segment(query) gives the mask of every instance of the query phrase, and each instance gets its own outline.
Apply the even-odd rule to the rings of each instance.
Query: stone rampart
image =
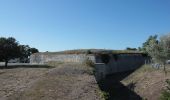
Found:
[[[103,78],[107,75],[119,72],[129,71],[130,70],[134,70],[138,68],[144,64],[146,58],[141,54],[109,54],[107,55],[109,59],[108,59],[107,63],[104,62],[102,57],[102,55],[95,55],[77,54],[52,54],[39,53],[31,55],[30,59],[30,63],[35,64],[44,64],[51,61],[62,62],[71,62],[82,63],[88,58],[94,62],[95,63],[96,75],[97,80],[99,80]],[[106,57],[104,60],[107,60]]]
[[[31,55],[30,59],[30,63],[44,64],[51,61],[62,62],[72,62],[81,63],[88,58],[94,62],[95,62],[95,57],[91,55],[88,55],[88,56],[84,54],[48,54],[39,53]]]

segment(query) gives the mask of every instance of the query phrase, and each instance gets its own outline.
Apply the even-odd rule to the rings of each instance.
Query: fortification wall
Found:
[[[44,64],[51,61],[64,62],[72,62],[81,63],[85,61],[88,58],[94,62],[95,63],[96,75],[96,79],[99,80],[103,78],[107,75],[112,74],[118,72],[122,72],[136,69],[143,65],[145,61],[146,58],[141,55],[143,54],[119,54],[113,55],[115,54],[109,54],[109,61],[106,63],[103,62],[103,60],[102,55],[94,55],[76,54],[49,54],[37,53],[39,54],[35,54],[31,55],[30,59],[30,63],[39,64]]]
[[[136,69],[142,66],[145,62],[145,60],[146,58],[141,55],[143,54],[120,54],[116,56],[116,59],[113,55],[109,55],[110,57],[110,59],[108,63],[107,64],[104,64],[103,62],[101,57],[96,57],[96,66],[99,67],[101,66],[101,63],[103,63],[102,66],[103,66],[103,64],[105,65],[105,70],[104,70],[101,68],[103,71],[99,71],[104,73],[102,74],[105,75],[112,74],[118,72],[122,72]]]
[[[39,54],[35,54],[31,55],[30,59],[30,63],[44,64],[51,61],[62,62],[72,62],[81,63],[85,61],[83,60],[86,60],[88,58],[94,62],[95,62],[95,57],[92,55],[88,55],[88,56],[84,54],[49,54],[37,53]]]

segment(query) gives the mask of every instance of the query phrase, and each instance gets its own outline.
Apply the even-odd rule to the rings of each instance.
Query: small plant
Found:
[[[109,93],[104,91],[101,91],[101,96],[104,100],[108,100],[109,98]]]
[[[160,100],[170,100],[170,80],[168,79],[167,78],[166,82],[168,86],[167,85],[167,89],[162,91],[161,95]]]
[[[94,62],[87,57],[86,58],[83,63],[86,67],[87,65],[86,69],[87,67],[86,72],[87,73],[90,75],[94,75],[95,73],[95,66]]]
[[[93,67],[94,69],[95,65],[94,62],[87,57],[87,59],[86,57],[83,63],[88,66],[91,67]]]

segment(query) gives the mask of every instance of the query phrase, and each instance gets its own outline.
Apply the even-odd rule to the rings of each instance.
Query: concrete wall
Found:
[[[107,74],[106,69],[106,65],[103,63],[95,63],[95,76],[97,81],[99,81],[105,78]]]
[[[107,75],[112,74],[118,72],[122,72],[136,69],[138,68],[145,63],[145,57],[142,56],[142,54],[120,54],[116,55],[116,59],[111,53],[109,56],[110,58],[108,63],[107,64],[103,63],[101,56],[102,55],[88,55],[88,56],[84,54],[49,54],[37,53],[39,54],[35,54],[31,55],[30,59],[30,63],[35,64],[44,64],[51,61],[66,62],[75,62],[80,63],[84,62],[87,58],[87,57],[95,63],[96,75],[97,80],[99,80],[103,78]]]
[[[145,60],[146,58],[141,55],[143,54],[119,54],[115,60],[115,57],[112,55],[110,55],[110,60],[107,64],[103,63],[100,56],[96,57],[96,67],[100,74],[102,73],[102,75],[107,75],[119,72],[122,72],[136,69],[142,66],[145,62]],[[103,69],[103,67],[104,65],[105,66],[104,68],[106,69]]]
[[[80,63],[84,62],[85,59],[86,61],[87,57],[94,62],[95,62],[95,57],[91,55],[86,56],[85,54],[49,54],[37,53],[39,54],[35,54],[31,55],[30,59],[30,63],[33,63],[44,64],[51,61],[64,62],[75,62]]]

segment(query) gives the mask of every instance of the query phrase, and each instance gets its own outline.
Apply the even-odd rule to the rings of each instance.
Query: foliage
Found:
[[[20,51],[21,55],[20,53],[20,58],[21,62],[28,62],[28,56],[30,56],[30,51],[29,53],[30,47],[27,45],[21,45],[19,46],[20,48],[21,53]]]
[[[148,44],[147,44],[145,48],[147,53],[151,56],[153,61],[157,63],[160,63],[164,65],[164,71],[166,70],[165,66],[166,62],[170,57],[170,34],[168,34],[164,36],[161,36],[159,42],[156,37],[150,39]]]
[[[87,57],[84,61],[83,63],[88,66],[94,68],[95,66],[94,62]]]
[[[136,50],[138,49],[134,48],[127,47],[126,50],[127,50],[138,51]]]
[[[20,47],[20,54],[21,52],[20,57],[21,62],[30,62],[28,60],[30,55],[34,53],[40,52],[37,50],[39,49],[33,48],[31,48],[27,45],[22,45],[18,46]]]
[[[15,38],[11,37],[7,38],[1,37],[0,40],[0,59],[4,61],[5,61],[5,65],[7,68],[7,64],[10,59],[12,59],[16,58],[20,56],[20,51],[19,44],[16,40]]]
[[[101,92],[101,96],[104,100],[108,100],[110,95],[108,92],[102,91]]]
[[[30,53],[31,54],[40,52],[39,51],[39,50],[35,48],[31,48],[29,49]]]
[[[27,45],[20,45],[18,41],[16,41],[16,39],[12,37],[4,38],[6,37],[0,37],[0,61],[5,61],[5,65],[7,68],[8,61],[12,59],[19,58],[20,58],[20,61],[23,62],[27,62],[29,57],[32,53],[34,53],[38,52],[38,49],[34,48],[31,48]]]
[[[160,100],[170,100],[170,80],[168,79],[167,78],[166,82],[168,86],[167,85],[167,89],[162,91],[160,98]]]
[[[157,37],[159,36],[155,35],[153,36],[148,36],[150,37],[146,40],[147,41],[143,43],[142,48],[139,47],[139,50],[145,52],[146,53],[148,51],[146,51],[148,44],[149,46],[150,41],[155,40],[157,41],[155,42],[158,42]]]

